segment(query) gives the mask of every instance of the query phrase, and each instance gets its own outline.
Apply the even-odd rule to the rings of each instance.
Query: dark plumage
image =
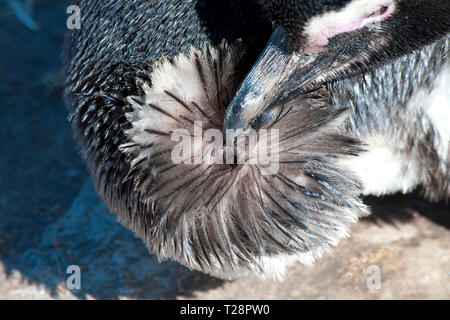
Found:
[[[79,1],[83,18],[81,30],[68,32],[64,57],[66,78],[65,97],[75,135],[99,193],[121,222],[137,233],[160,259],[173,259],[191,268],[225,278],[233,278],[247,272],[283,274],[285,266],[294,261],[310,263],[347,234],[350,224],[369,212],[358,197],[369,184],[356,168],[373,145],[361,145],[375,133],[392,140],[411,159],[420,162],[421,183],[426,183],[426,194],[433,200],[450,194],[448,158],[443,158],[435,146],[441,144],[433,120],[414,121],[417,109],[406,114],[401,111],[410,102],[413,90],[420,86],[432,89],[442,67],[448,64],[448,41],[446,25],[428,29],[425,34],[435,33],[432,39],[405,44],[398,40],[391,51],[365,28],[354,35],[339,35],[328,42],[328,50],[308,45],[308,38],[300,32],[312,17],[344,8],[352,1],[314,0],[301,2],[261,1],[266,12],[254,0],[138,1],[87,1]],[[219,133],[233,127],[245,129],[244,134],[237,136],[233,147],[223,147],[221,158],[231,151],[252,150],[248,134],[259,144],[264,142],[262,134],[266,129],[279,131],[279,160],[276,174],[267,175],[263,163],[251,163],[251,152],[245,163],[221,164],[177,164],[172,157],[179,141],[172,136],[181,129],[188,138],[195,135],[196,121],[202,121],[203,130],[214,129]],[[195,149],[191,157],[215,158],[217,153],[204,139],[201,149]],[[269,45],[256,63],[257,57],[269,40],[272,21],[285,29],[276,28]],[[422,57],[428,57],[427,63],[419,68]],[[383,61],[387,63],[382,68],[372,69]],[[402,83],[398,74],[410,80]],[[270,145],[269,151],[275,155],[274,145]],[[313,52],[303,55],[302,49]]]
[[[128,96],[143,95],[142,84],[146,82],[151,83],[150,77],[155,60],[165,57],[174,57],[182,53],[187,53],[192,47],[203,48],[206,42],[217,45],[224,39],[234,43],[239,37],[250,53],[243,58],[240,74],[242,78],[262,48],[270,32],[270,24],[261,18],[260,7],[252,1],[219,2],[214,0],[210,1],[124,1],[120,0],[90,1],[77,1],[82,13],[82,29],[67,32],[64,56],[66,80],[65,101],[76,139],[80,146],[82,154],[93,177],[97,190],[113,212],[117,213],[122,221],[133,229],[143,230],[151,212],[140,199],[139,194],[133,192],[134,184],[132,180],[124,181],[130,171],[130,164],[126,154],[119,150],[119,146],[128,141],[123,131],[130,126],[125,114],[130,110],[127,100]]]

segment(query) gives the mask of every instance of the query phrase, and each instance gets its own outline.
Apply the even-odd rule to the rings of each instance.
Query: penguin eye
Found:
[[[390,14],[391,11],[389,6],[387,5],[385,6],[383,6],[369,14],[364,18],[364,25],[367,25],[375,22],[382,21],[387,18]]]
[[[385,14],[388,10],[388,6],[382,6],[380,9],[373,12],[365,18],[369,18],[377,15],[378,13],[380,16]]]

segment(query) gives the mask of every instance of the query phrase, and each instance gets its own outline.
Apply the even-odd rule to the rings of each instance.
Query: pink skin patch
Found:
[[[392,15],[395,9],[395,4],[390,4],[385,6],[381,7],[377,10],[355,21],[350,22],[345,24],[323,29],[323,30],[308,41],[308,45],[306,51],[309,53],[318,53],[322,51],[323,47],[327,45],[329,40],[330,39],[339,34],[350,32],[360,29],[368,25],[379,22],[383,21]]]

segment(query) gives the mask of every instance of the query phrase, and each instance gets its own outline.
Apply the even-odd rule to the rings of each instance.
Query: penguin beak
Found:
[[[284,106],[290,102],[301,93],[311,89],[337,73],[333,71],[339,63],[339,56],[343,54],[338,50],[325,50],[317,52],[306,49],[295,50],[290,46],[282,28],[276,27],[266,47],[251,70],[242,83],[237,93],[227,109],[224,121],[224,135],[228,129],[245,131],[250,128],[258,129],[277,117]]]
[[[266,47],[251,70],[242,83],[236,95],[228,107],[225,115],[224,126],[224,132],[228,129],[236,130],[241,129],[245,131],[256,119],[270,115],[270,110],[276,102],[277,88],[283,83],[287,76],[289,65],[289,52],[286,41],[282,29],[278,27],[273,33]]]

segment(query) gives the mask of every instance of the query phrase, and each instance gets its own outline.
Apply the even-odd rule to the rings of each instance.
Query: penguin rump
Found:
[[[192,50],[173,59],[164,59],[157,64],[150,76],[152,84],[142,82],[142,96],[128,96],[129,110],[126,116],[130,124],[125,133],[127,140],[120,147],[131,165],[124,183],[131,182],[134,193],[139,194],[140,212],[132,213],[139,218],[121,215],[122,221],[144,239],[150,251],[156,254],[160,260],[173,259],[191,268],[223,278],[232,279],[250,270],[260,275],[271,274],[281,277],[287,264],[296,261],[309,264],[348,234],[349,225],[369,213],[358,197],[363,188],[353,175],[344,168],[337,165],[339,159],[356,156],[364,150],[358,141],[342,133],[348,117],[347,111],[330,108],[324,89],[301,95],[281,109],[277,117],[259,127],[255,125],[256,145],[249,143],[248,135],[236,135],[233,149],[237,154],[240,140],[245,139],[244,145],[250,152],[263,141],[260,134],[263,130],[278,131],[278,168],[271,174],[264,174],[265,167],[248,156],[245,161],[228,164],[203,161],[197,164],[173,162],[173,151],[179,141],[172,136],[178,130],[184,130],[190,138],[194,138],[195,124],[201,122],[204,130],[222,131],[224,114],[242,79],[239,67],[245,49],[238,43],[231,46],[224,43],[215,48],[207,45],[203,51]],[[187,157],[209,159],[216,157],[210,141],[205,140]],[[271,144],[268,152],[275,152]]]

